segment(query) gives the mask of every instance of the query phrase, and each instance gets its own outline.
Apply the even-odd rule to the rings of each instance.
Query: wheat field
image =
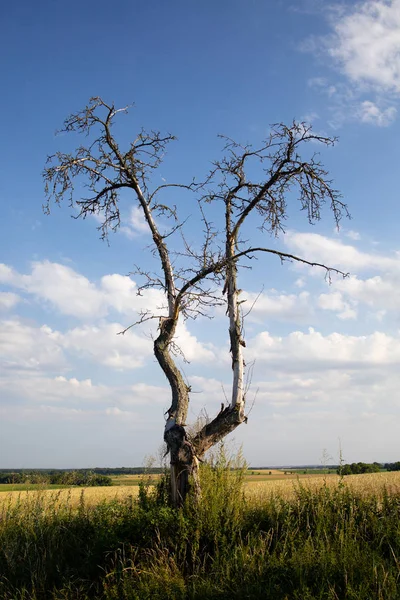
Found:
[[[313,490],[317,490],[324,486],[333,488],[339,485],[344,485],[352,490],[357,494],[368,495],[380,495],[385,489],[389,494],[400,493],[400,472],[383,472],[379,473],[375,473],[355,475],[351,475],[341,478],[337,475],[323,475],[304,477],[280,479],[258,482],[253,481],[247,482],[245,488],[250,497],[261,499],[272,494],[287,498],[293,497],[296,489],[299,485]]]
[[[390,494],[400,493],[400,472],[383,472],[368,474],[346,476],[342,478],[336,475],[289,476],[277,479],[273,478],[256,481],[252,478],[246,481],[244,488],[247,497],[253,501],[261,500],[271,495],[275,495],[287,499],[294,496],[299,485],[314,491],[324,486],[333,488],[343,484],[357,494],[368,495],[381,495],[384,489]],[[139,489],[137,485],[117,485],[109,487],[93,487],[83,488],[79,487],[56,490],[49,489],[4,492],[0,493],[0,508],[4,511],[9,506],[24,502],[33,503],[44,500],[54,509],[59,505],[76,507],[83,502],[87,506],[93,506],[105,501],[133,499],[138,496]]]

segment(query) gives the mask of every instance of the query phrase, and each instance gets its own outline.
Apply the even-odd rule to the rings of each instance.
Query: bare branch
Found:
[[[149,311],[144,311],[138,320],[127,327],[123,330],[117,333],[117,335],[124,335],[127,331],[136,326],[144,323],[150,320],[152,320],[156,319],[160,321],[161,321],[161,319],[165,318],[165,315],[155,315]]]
[[[176,504],[180,503],[187,490],[189,473],[195,474],[197,462],[210,447],[246,420],[245,403],[251,381],[252,365],[248,367],[246,380],[243,352],[244,319],[254,307],[260,292],[247,314],[242,313],[238,281],[239,268],[251,268],[243,259],[250,260],[262,254],[273,254],[282,261],[292,261],[323,269],[330,283],[332,273],[347,277],[345,271],[253,242],[253,235],[242,231],[250,216],[257,215],[259,230],[276,236],[283,231],[289,212],[288,199],[296,189],[299,208],[305,212],[309,223],[320,220],[323,205],[329,205],[337,227],[343,215],[349,216],[347,208],[316,153],[308,152],[305,156],[300,153],[317,144],[327,147],[335,144],[336,139],[314,134],[310,126],[300,123],[273,125],[267,138],[258,146],[242,145],[224,136],[223,157],[214,163],[208,176],[203,182],[154,184],[154,171],[160,166],[169,143],[175,140],[174,135],[141,129],[128,147],[120,146],[112,130],[115,119],[129,110],[129,106],[119,109],[94,96],[85,108],[67,118],[62,131],[83,134],[89,139],[87,145],[81,145],[72,153],[59,152],[49,157],[44,172],[46,200],[45,211],[49,212],[51,202],[60,203],[65,199],[79,211],[76,218],[94,215],[103,217],[99,228],[102,238],[107,238],[109,230],[116,231],[121,223],[121,192],[130,191],[135,204],[139,207],[152,237],[151,251],[158,260],[159,268],[152,272],[137,265],[136,273],[139,277],[138,296],[148,289],[160,289],[167,303],[152,311],[146,308],[139,312],[138,319],[118,334],[123,335],[133,327],[158,319],[157,337],[154,341],[154,353],[170,384],[172,397],[164,432],[164,437],[171,455],[172,480],[176,482],[172,495]],[[232,395],[213,420],[206,423],[192,439],[188,438],[185,428],[190,388],[172,355],[182,355],[175,338],[179,319],[211,316],[211,308],[223,304],[227,306],[232,374]],[[183,229],[190,216],[179,217],[177,209],[181,201],[180,194],[196,192],[202,233],[202,243],[198,242],[198,231],[194,243]],[[164,232],[163,218],[172,220],[170,229]],[[210,203],[217,204],[210,220],[208,210]],[[180,236],[174,250],[170,247],[178,231]],[[169,198],[175,190],[177,198],[174,204]]]

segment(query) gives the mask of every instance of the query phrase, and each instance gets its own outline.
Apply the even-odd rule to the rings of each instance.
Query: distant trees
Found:
[[[26,480],[22,478],[23,473],[17,472],[3,472],[1,473],[0,474],[0,484],[13,484],[22,483]]]
[[[387,471],[400,471],[400,461],[396,461],[398,462],[390,463],[386,463],[384,466]]]
[[[0,472],[0,484],[32,484],[55,485],[78,486],[86,487],[105,486],[111,486],[112,482],[111,478],[105,475],[88,471],[58,471],[60,470],[50,471],[41,470],[35,471]]]
[[[379,472],[382,470],[382,464],[376,462],[372,463],[368,463],[358,462],[359,463],[354,463],[342,465],[338,467],[337,472],[340,475],[344,475],[361,474]]]
[[[90,487],[101,486],[111,486],[112,482],[111,478],[105,475],[97,474],[90,471],[72,471],[68,472],[62,472],[58,474],[49,475],[49,484],[58,484],[74,486],[86,486]]]

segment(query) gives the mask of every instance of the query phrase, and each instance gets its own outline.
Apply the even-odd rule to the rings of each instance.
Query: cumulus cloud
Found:
[[[10,369],[59,370],[65,368],[67,363],[63,351],[56,333],[46,326],[36,327],[24,323],[17,319],[8,319],[0,322],[0,356],[3,369]]]
[[[178,347],[182,352],[186,360],[190,362],[209,363],[216,360],[216,355],[212,344],[208,344],[208,345],[200,343],[196,336],[192,335],[187,328],[186,323],[180,322],[177,328],[175,338],[174,338]]]
[[[351,319],[355,319],[357,316],[357,311],[344,301],[342,294],[339,292],[332,292],[327,294],[321,294],[318,298],[317,304],[321,309],[325,310],[329,310],[338,313],[338,317],[343,320]]]
[[[254,457],[260,456],[260,439],[269,439],[272,445],[261,449],[266,462],[270,463],[277,443],[291,449],[291,461],[299,444],[313,444],[320,451],[326,444],[318,445],[318,436],[345,436],[350,422],[357,436],[370,433],[374,422],[384,423],[384,417],[398,410],[398,364],[400,360],[400,335],[393,326],[390,333],[368,329],[367,335],[350,335],[340,328],[340,320],[347,320],[346,328],[358,332],[364,310],[374,312],[373,328],[380,329],[379,319],[400,307],[400,256],[395,253],[387,255],[361,250],[351,243],[360,237],[355,231],[344,238],[289,232],[284,239],[292,252],[355,273],[347,279],[335,278],[331,286],[321,290],[307,267],[295,272],[293,293],[269,290],[262,293],[248,318],[253,322],[247,333],[246,363],[256,360],[252,388],[248,395],[248,407],[252,404],[253,390],[259,389],[248,428],[240,428],[239,440],[249,436],[245,447],[255,449],[254,436],[258,439]],[[65,419],[77,425],[96,417],[100,423],[137,423],[146,416],[148,423],[158,413],[160,433],[162,429],[162,414],[170,404],[170,391],[167,384],[158,386],[143,380],[139,369],[148,365],[152,355],[152,341],[135,329],[122,336],[115,335],[134,319],[134,311],[142,307],[158,311],[164,300],[161,294],[151,291],[142,298],[137,295],[137,284],[128,277],[108,273],[95,283],[70,267],[43,261],[34,264],[27,274],[22,274],[5,265],[0,265],[0,281],[10,288],[5,303],[11,308],[18,306],[17,291],[46,303],[49,309],[87,321],[67,330],[62,329],[61,318],[56,328],[13,317],[0,322],[0,362],[2,366],[0,381],[1,415],[12,414],[15,421],[48,419],[51,423]],[[190,418],[192,424],[205,405],[212,418],[231,393],[230,353],[217,347],[219,331],[226,319],[223,312],[211,333],[211,344],[204,344],[183,322],[178,328],[176,341],[192,365],[186,369],[193,391]],[[271,322],[284,321],[282,337],[259,327],[269,316]],[[109,370],[124,371],[123,385],[110,385]],[[318,329],[299,330],[287,323],[311,324],[318,317]],[[244,311],[251,306],[257,294],[243,291]],[[332,314],[341,319],[332,326]],[[357,312],[359,322],[352,324]],[[62,299],[66,291],[68,302]]]
[[[284,238],[285,243],[293,252],[297,252],[302,258],[313,261],[317,255],[319,261],[329,266],[338,268],[346,272],[373,271],[383,271],[400,272],[400,255],[397,253],[392,256],[379,255],[360,251],[352,245],[346,244],[337,239],[329,238],[320,234],[308,233],[300,233],[288,232]]]
[[[150,340],[134,333],[125,336],[117,335],[122,329],[122,325],[115,323],[104,323],[98,326],[89,326],[79,327],[69,330],[64,333],[53,329],[45,325],[39,327],[24,323],[17,318],[12,320],[4,320],[0,322],[0,351],[3,367],[23,369],[34,369],[42,371],[65,369],[68,365],[66,353],[72,361],[82,358],[86,358],[96,364],[103,365],[116,370],[134,369],[143,366],[146,358],[152,354],[152,344]]]
[[[0,265],[0,282],[21,290],[49,303],[50,306],[54,306],[63,314],[75,316],[82,318],[90,318],[94,315],[103,316],[106,312],[103,300],[96,287],[88,279],[67,266],[47,261],[32,263],[32,270],[30,274],[21,274],[6,265]]]
[[[162,293],[158,290],[144,290],[139,296],[137,285],[130,277],[117,274],[105,275],[97,285],[84,276],[68,266],[48,261],[33,262],[31,273],[27,274],[21,274],[4,264],[0,264],[0,283],[13,287],[44,301],[51,307],[55,308],[62,314],[85,320],[94,320],[106,316],[112,310],[131,316],[142,309],[147,309],[156,312],[162,310],[164,299]]]
[[[335,281],[335,287],[344,293],[348,297],[377,310],[384,311],[384,315],[388,311],[394,311],[398,314],[400,311],[400,277],[391,274],[387,276],[378,275],[366,279],[362,279],[356,276],[350,277],[342,281]]]
[[[379,108],[374,102],[366,100],[362,102],[359,111],[359,116],[361,121],[365,123],[369,123],[374,124],[380,126],[387,126],[391,124],[396,118],[397,112],[396,108],[392,106],[385,109]]]
[[[130,277],[117,274],[112,274],[101,277],[99,293],[103,300],[104,305],[108,310],[111,308],[115,310],[120,314],[131,315],[143,309],[149,310],[155,314],[164,314],[164,310],[166,305],[165,298],[161,291],[157,289],[148,289],[141,291],[140,296],[138,293],[138,286]]]
[[[308,332],[295,331],[284,337],[273,336],[267,331],[262,332],[250,341],[247,354],[250,358],[262,362],[285,365],[286,370],[297,372],[311,372],[323,369],[339,369],[368,368],[372,366],[395,366],[400,359],[400,336],[391,336],[378,331],[369,335],[359,336],[347,335],[335,332],[326,336],[310,327]]]
[[[326,237],[318,234],[308,233],[295,233],[289,232],[285,237],[285,242],[291,251],[309,260],[316,256],[325,264],[349,272],[350,276],[345,278],[333,277],[330,292],[321,294],[317,297],[317,305],[320,309],[335,311],[341,319],[355,319],[359,314],[359,309],[363,306],[374,310],[375,318],[381,321],[389,311],[399,315],[400,309],[400,255],[398,251],[387,255],[361,251],[349,244],[344,243],[339,239]],[[347,232],[346,236],[358,241],[359,235],[355,232]]]
[[[257,294],[253,292],[247,292],[242,294],[243,298],[246,302],[243,306],[244,313],[250,311],[247,317],[248,322],[262,323],[266,318],[270,317],[281,320],[295,322],[301,322],[311,317],[312,311],[312,306],[309,292],[305,291],[298,294],[280,294],[274,290],[271,290],[267,293]]]
[[[19,296],[16,294],[9,292],[0,292],[0,310],[9,310],[15,306],[21,300]]]
[[[24,373],[20,372],[18,377],[12,377],[11,374],[0,379],[0,390],[2,398],[18,399],[17,405],[24,409],[36,410],[41,407],[52,407],[57,410],[82,411],[106,411],[128,413],[140,406],[168,405],[170,394],[167,388],[140,383],[132,385],[115,386],[103,384],[94,384],[91,379],[81,379],[59,375],[53,376],[35,372]],[[16,403],[6,403],[5,408],[9,408]]]
[[[379,90],[400,93],[400,0],[368,0],[354,5],[344,14],[339,16],[333,23],[334,34],[328,40],[330,55],[336,60],[347,77],[355,83],[365,83],[371,85]]]
[[[143,366],[145,359],[152,354],[152,346],[151,341],[132,332],[123,336],[117,334],[123,330],[123,325],[116,323],[103,323],[102,325],[94,326],[89,325],[72,329],[63,334],[59,334],[60,344],[76,357],[89,357],[93,362],[118,370],[134,369]]]

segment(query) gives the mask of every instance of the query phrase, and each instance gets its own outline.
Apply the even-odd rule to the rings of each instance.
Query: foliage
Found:
[[[356,463],[340,465],[337,470],[338,475],[345,475],[360,474],[380,472],[382,469],[382,465],[376,462],[372,463],[367,463],[360,462]]]
[[[82,470],[67,471],[57,470],[50,471],[42,470],[34,471],[30,471],[0,472],[0,484],[32,484],[55,485],[80,486],[90,487],[91,486],[108,486],[112,485],[112,481],[110,477],[92,471]]]
[[[400,471],[400,461],[396,461],[398,462],[391,463],[387,463],[384,465],[386,470],[389,471]]]
[[[245,497],[242,486],[245,465],[220,454],[201,466],[202,494],[200,501],[190,495],[182,509],[173,509],[167,505],[161,479],[159,489],[150,487],[146,478],[139,500],[104,502],[93,508],[86,506],[84,492],[77,509],[68,500],[60,503],[55,494],[51,502],[43,493],[0,507],[0,597],[5,600],[54,600],[203,599],[268,598],[279,600],[341,599],[346,600],[394,600],[399,597],[400,515],[400,494],[398,490],[389,495],[383,488],[380,494],[364,496],[354,492],[344,484],[332,488],[325,485],[315,491],[297,483],[291,500],[275,494],[253,501]]]

